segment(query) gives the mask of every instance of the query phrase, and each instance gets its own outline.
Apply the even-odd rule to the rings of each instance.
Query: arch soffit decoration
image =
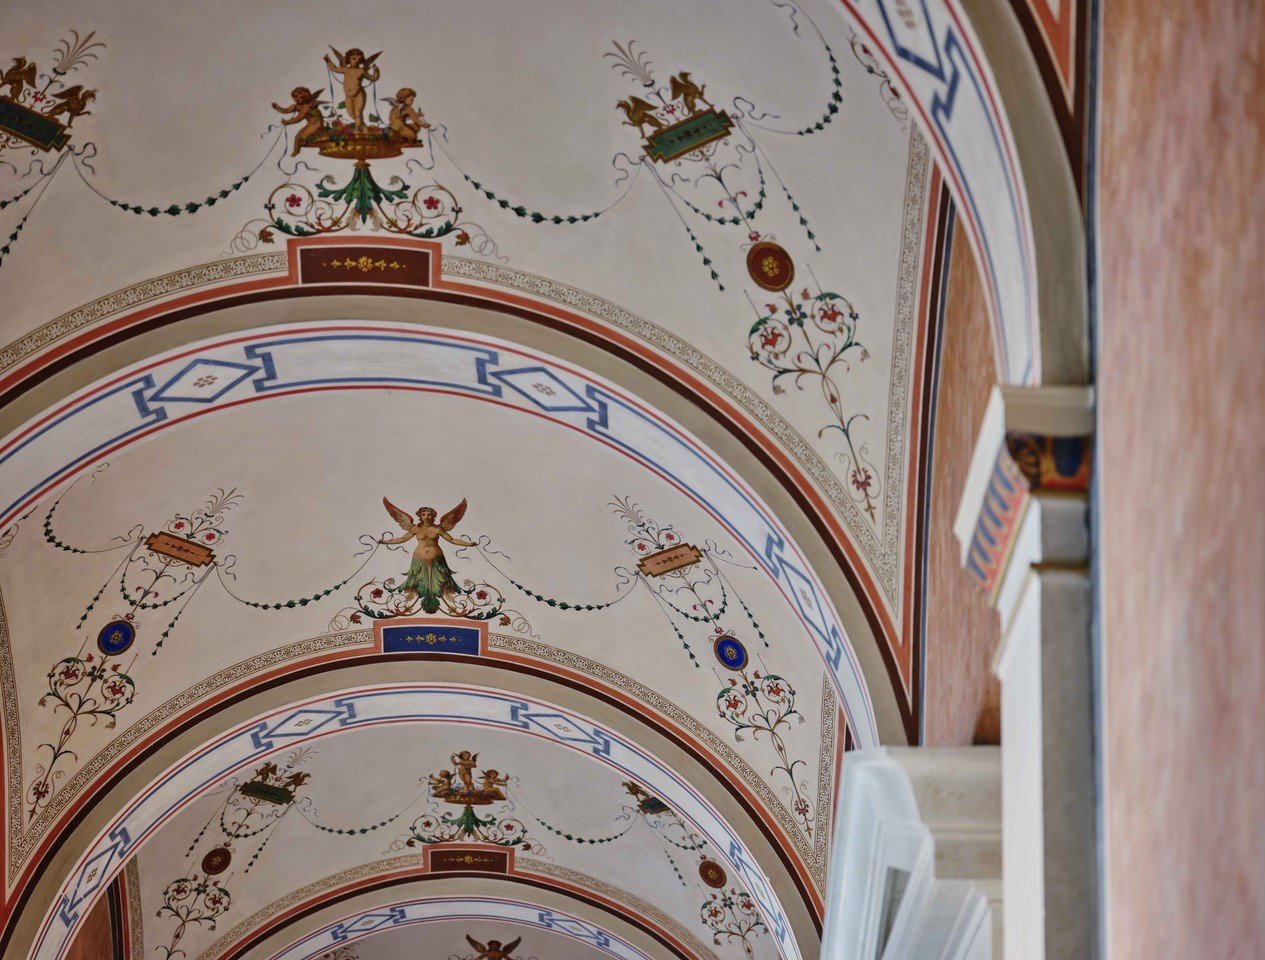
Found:
[[[376,939],[382,935],[465,918],[481,918],[542,930],[551,930],[584,943],[617,960],[648,960],[676,957],[716,960],[715,951],[691,935],[681,936],[676,923],[646,904],[647,910],[634,911],[595,890],[593,885],[565,884],[547,877],[510,874],[504,877],[451,874],[418,875],[415,864],[392,875],[384,872],[365,883],[332,887],[319,896],[275,902],[229,931],[194,960],[294,960],[319,957],[343,944]]]
[[[62,410],[92,375],[141,367],[157,349],[190,344],[189,335],[221,334],[303,318],[364,316],[408,324],[435,322],[444,326],[536,346],[627,387],[629,397],[653,397],[660,409],[669,409],[741,476],[775,503],[778,518],[786,518],[816,567],[843,569],[846,578],[828,577],[826,592],[842,614],[868,683],[875,726],[885,740],[917,737],[917,715],[895,651],[906,645],[898,637],[909,627],[893,621],[871,559],[861,553],[821,490],[830,469],[813,458],[800,460],[806,449],[796,432],[764,401],[674,335],[583,291],[501,268],[505,285],[467,282],[465,270],[475,262],[445,256],[436,242],[363,239],[355,247],[422,250],[431,260],[425,284],[413,289],[398,284],[306,282],[300,265],[303,252],[343,247],[336,239],[291,241],[286,255],[259,255],[248,269],[265,271],[261,279],[225,285],[220,271],[214,271],[206,289],[126,312],[42,351],[0,383],[20,391],[0,425],[18,427],[17,416],[29,413],[37,421],[45,410]],[[143,297],[143,283],[119,296],[127,304]],[[484,307],[496,312],[448,307],[448,303]],[[661,349],[664,341],[677,344],[675,352]],[[419,299],[429,306],[419,313]]]
[[[452,685],[419,683],[351,689],[293,704],[238,725],[169,768],[109,819],[88,850],[80,856],[59,889],[34,936],[30,956],[38,960],[64,957],[82,917],[134,854],[155,838],[181,810],[233,775],[280,753],[386,724],[452,724],[497,729],[548,742],[610,768],[653,791],[706,839],[727,871],[753,898],[781,957],[800,958],[798,937],[773,886],[740,837],[710,802],[669,766],[613,731],[556,706],[486,688],[463,688]]]
[[[386,932],[452,921],[491,921],[516,927],[515,934],[531,930],[556,932],[588,946],[613,960],[652,960],[649,955],[602,926],[561,911],[556,911],[535,901],[466,896],[399,899],[387,898],[380,904],[341,914],[338,919],[276,950],[266,947],[260,952],[269,953],[271,960],[315,960],[340,946],[378,938]]]
[[[303,344],[305,362],[286,373],[286,362],[278,355],[271,355],[265,364],[269,368],[267,396],[278,396],[288,391],[279,389],[286,377],[298,371],[303,376],[301,393],[310,391],[320,374],[319,364],[312,363],[312,346],[325,334],[344,338],[362,336],[367,344],[381,344],[384,339],[397,346],[403,340],[424,350],[461,356],[455,371],[449,370],[441,377],[449,394],[460,387],[458,373],[464,374],[480,399],[487,400],[487,385],[498,372],[511,378],[520,370],[546,371],[556,379],[551,382],[564,386],[569,397],[585,397],[590,402],[561,412],[572,416],[571,430],[598,429],[602,438],[624,448],[627,455],[648,456],[660,474],[670,478],[680,465],[645,447],[645,437],[637,438],[638,429],[644,430],[651,412],[599,381],[587,377],[573,369],[553,364],[546,358],[509,348],[505,344],[407,326],[376,325],[356,331],[353,325],[308,325],[296,327],[273,327],[243,335],[226,337],[192,349],[201,359],[215,359],[215,349],[230,349],[236,354],[251,350],[256,362],[279,345]],[[70,403],[61,419],[40,435],[40,444],[13,447],[5,465],[16,471],[7,478],[5,489],[17,489],[47,468],[44,478],[61,473],[59,466],[77,461],[84,470],[104,455],[99,441],[108,434],[113,437],[128,436],[128,444],[138,442],[143,434],[131,432],[139,415],[141,423],[158,428],[154,436],[180,434],[179,417],[157,415],[155,406],[135,403],[136,395],[130,388],[119,390],[120,384],[134,384],[137,376],[169,383],[160,366],[165,362],[174,370],[189,367],[191,351],[179,351],[135,373],[125,370],[121,376],[89,389]],[[724,497],[738,497],[732,506],[715,514],[747,544],[753,560],[768,559],[770,575],[786,577],[802,560],[788,566],[781,554],[795,550],[795,546],[746,488],[690,438],[677,432],[670,425],[659,422],[655,428],[669,443],[687,451],[694,466],[692,477],[692,498],[714,496],[698,478],[697,463],[708,462],[717,480],[711,481]],[[795,586],[786,599],[798,613],[802,627],[810,631],[818,628],[827,637],[841,637],[843,633],[820,618],[830,610],[824,601],[804,606],[806,585],[820,596],[820,585],[797,574],[792,578]],[[416,366],[427,370],[433,376],[445,366],[431,357],[415,353],[408,357],[396,353],[369,359],[373,373],[399,373],[393,388],[398,389]],[[104,428],[106,433],[94,437],[90,429],[86,434],[75,421],[74,410],[92,410],[96,428]],[[755,509],[762,527],[742,529],[740,518],[743,511]],[[227,411],[243,410],[242,398],[228,392],[221,399]],[[341,365],[335,372],[344,382],[349,372],[343,352],[333,355]],[[202,405],[188,412],[195,423],[212,408]],[[496,350],[513,354],[514,360],[508,366],[496,360]],[[85,443],[94,453],[86,458],[72,452],[76,445],[82,450]],[[620,416],[632,417],[637,429],[621,427]],[[853,670],[854,683],[861,682],[849,658],[842,659],[845,668]],[[58,451],[64,456],[61,465],[45,457]],[[60,446],[59,438],[73,437],[70,446]],[[515,398],[529,411],[532,405],[523,401],[523,393]],[[42,493],[29,486],[32,498],[39,499]],[[104,406],[120,400],[112,414]],[[67,475],[51,481],[55,485],[65,483]],[[114,413],[123,414],[124,421],[111,420]],[[15,513],[25,508],[15,504]],[[806,614],[812,622],[803,621]],[[20,482],[12,478],[26,477]]]
[[[840,11],[860,29],[913,107],[942,169],[984,277],[993,326],[999,381],[1013,385],[1080,384],[1088,377],[1088,320],[1084,268],[1084,231],[1074,179],[1039,71],[1012,11],[1005,2],[985,0],[838,0]]]
[[[167,851],[167,867],[180,856],[196,832],[194,862],[215,839],[199,844],[203,815],[186,804],[137,855],[138,843],[119,859],[109,835],[111,814],[160,781],[228,727],[258,728],[258,716],[299,711],[304,701],[334,701],[350,687],[418,681],[423,686],[494,690],[498,695],[560,707],[567,715],[597,718],[598,726],[660,759],[682,783],[697,787],[723,818],[737,830],[743,843],[770,876],[775,887],[788,895],[792,924],[801,943],[819,935],[822,906],[818,889],[800,879],[805,867],[788,853],[785,838],[744,792],[744,783],[722,782],[719,772],[726,761],[707,754],[705,747],[690,740],[697,732],[652,719],[638,702],[615,704],[616,697],[604,698],[591,678],[569,683],[564,669],[550,662],[548,671],[523,673],[516,664],[482,660],[476,666],[443,654],[429,658],[383,656],[370,651],[315,668],[280,671],[277,677],[247,678],[236,695],[230,690],[214,709],[197,708],[176,719],[174,736],[157,747],[139,751],[137,762],[121,766],[120,773],[99,789],[98,803],[74,819],[74,829],[55,852],[55,869],[44,871],[17,905],[22,911],[18,923],[9,933],[9,950],[32,939],[34,926],[47,909],[49,917],[58,911],[54,899],[62,872],[75,862],[86,863],[96,891],[73,911],[75,923],[88,913],[93,902],[106,894],[108,875],[95,871],[89,848],[104,840],[110,848],[111,863],[126,861],[126,882],[122,897],[132,902],[130,930],[136,957],[148,950],[139,940],[143,932],[163,924],[154,918],[155,880],[172,872],[163,868],[154,873],[151,854],[154,841]],[[509,875],[474,873],[556,890],[587,903],[613,908],[617,914],[649,919],[665,936],[654,935],[657,941],[684,945],[685,954],[706,958],[711,952],[703,947],[691,924],[670,916],[615,878],[613,883],[557,861],[557,848],[539,855],[519,850],[510,858]],[[380,849],[384,840],[351,859],[357,864],[339,873],[291,891],[275,905],[285,910],[310,901],[321,902],[367,890],[382,890],[418,880],[466,881],[444,867],[433,873],[424,853],[387,854]],[[260,924],[268,925],[279,911],[262,907],[250,916],[234,902],[233,914],[222,919],[234,925],[211,944],[194,936],[189,954],[201,960],[221,960],[218,952],[251,936]],[[314,778],[328,789],[308,792],[324,811],[329,784],[338,782],[345,765],[317,744],[318,762],[307,765]],[[413,797],[416,792],[417,767],[392,761],[376,792],[389,787]],[[556,839],[554,829],[532,819],[542,809],[550,819],[560,819],[541,806],[538,794],[525,821],[534,837],[567,848]],[[270,865],[284,872],[264,871],[262,893],[289,888],[285,856]],[[593,803],[604,810],[622,789],[597,791]],[[519,647],[518,638],[491,636],[489,646],[510,649]],[[626,845],[593,848],[618,859],[627,855]],[[271,839],[275,854],[297,839],[292,835]],[[489,847],[457,843],[448,850],[482,853]],[[423,811],[413,800],[396,826]],[[652,832],[634,830],[634,844],[656,840]],[[636,811],[626,805],[624,819],[631,815],[635,820],[617,833],[636,827]],[[321,837],[292,818],[304,838]],[[329,639],[339,646],[358,639],[354,634]],[[678,859],[678,867],[690,873],[692,860]],[[831,791],[822,808],[828,810],[837,798]],[[664,847],[679,859],[694,854]],[[538,777],[527,776],[526,787],[539,786]],[[528,803],[515,785],[515,802]],[[522,758],[510,772],[522,774]],[[426,717],[432,721],[442,730],[443,718]],[[292,650],[282,649],[281,660],[288,660]],[[362,814],[358,807],[343,817]],[[504,759],[507,750],[492,751]],[[675,883],[670,874],[659,879]],[[612,688],[614,695],[627,692]]]

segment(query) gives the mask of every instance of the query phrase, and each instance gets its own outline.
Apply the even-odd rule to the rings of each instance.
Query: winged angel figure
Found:
[[[507,944],[502,945],[502,941],[491,939],[484,945],[467,934],[465,939],[478,952],[478,956],[473,960],[509,960],[513,952],[521,942],[521,937],[515,939]]]
[[[437,520],[437,512],[431,507],[422,507],[417,511],[416,519],[384,497],[383,503],[387,511],[405,532],[397,537],[379,539],[379,543],[386,545],[403,544],[414,538],[417,542],[408,573],[400,589],[406,596],[419,597],[424,611],[432,614],[439,611],[441,600],[460,592],[439,542],[441,538],[455,545],[469,547],[477,546],[474,542],[460,539],[450,533],[463,518],[468,506],[464,497],[460,503]]]

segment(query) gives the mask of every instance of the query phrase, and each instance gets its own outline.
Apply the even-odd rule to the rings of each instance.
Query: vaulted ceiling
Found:
[[[0,527],[7,955],[63,958],[93,907],[111,901],[132,956],[396,959],[418,952],[481,960],[534,957],[815,957],[841,756],[847,747],[905,740],[918,727],[917,520],[940,175],[882,67],[835,8],[825,2],[369,4],[100,5],[59,0],[4,10],[0,98],[0,148],[0,390]]]

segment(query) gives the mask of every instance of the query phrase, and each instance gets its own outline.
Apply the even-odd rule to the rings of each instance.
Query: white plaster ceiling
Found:
[[[352,165],[305,152],[298,170],[279,144],[273,103],[299,84],[324,88],[328,45],[381,51],[378,102],[408,84],[437,128],[424,165],[375,160],[374,177],[443,183],[472,222],[470,244],[442,239],[447,264],[492,285],[531,275],[584,290],[650,320],[674,340],[672,359],[696,353],[787,427],[776,440],[829,506],[884,617],[900,620],[907,522],[914,329],[929,174],[924,147],[836,12],[823,4],[646,2],[255,4],[240,0],[178,8],[139,3],[111,7],[63,0],[3,10],[0,55],[42,58],[70,28],[105,44],[73,76],[99,92],[51,177],[20,150],[0,151],[0,199],[37,185],[0,215],[0,234],[23,226],[0,266],[0,340],[16,343],[5,364],[38,357],[61,334],[37,332],[70,310],[156,276],[230,259],[264,275],[285,265],[262,264],[257,221],[273,189],[288,178],[348,177]],[[405,576],[408,551],[364,550],[398,529],[381,505],[384,495],[407,511],[469,503],[454,536],[480,538],[480,548],[442,547],[458,578],[489,585],[506,600],[491,643],[546,673],[561,662],[605,697],[613,690],[701,748],[698,763],[745,797],[736,831],[787,847],[792,866],[757,849],[758,865],[802,918],[820,901],[844,716],[863,740],[874,740],[874,717],[859,670],[839,689],[793,595],[760,561],[766,544],[743,543],[727,522],[654,468],[548,420],[442,393],[379,390],[298,395],[190,419],[119,451],[82,459],[79,480],[42,490],[4,537],[0,587],[8,633],[8,880],[14,884],[127,748],[177,711],[196,711],[227,683],[317,656],[373,648],[372,622],[355,608],[358,587]],[[514,790],[547,820],[581,836],[609,833],[630,799],[616,775],[558,749],[501,733],[443,728],[355,733],[314,746],[308,795],[325,822],[417,816],[425,776],[467,745],[515,777]],[[647,90],[612,66],[613,41],[650,57],[657,82],[689,69],[714,104],[746,123],[716,149],[734,199],[760,208],[751,224],[716,225],[735,211],[697,166],[640,163],[639,138],[613,106]],[[797,265],[790,300],[834,309],[836,292],[856,311],[856,346],[832,372],[837,409],[813,379],[780,378],[752,360],[747,331],[772,299],[747,276],[748,230],[785,247]],[[188,955],[304,882],[392,856],[387,828],[362,837],[331,837],[288,813],[251,873],[234,878],[232,918],[184,935]],[[539,830],[545,858],[645,901],[707,943],[696,864],[680,863],[684,888],[659,841],[583,848]],[[130,608],[139,641],[116,663],[134,685],[125,708],[66,729],[67,710],[47,694],[63,659],[93,655],[99,630]],[[747,674],[775,674],[794,690],[795,711],[761,733],[736,729],[717,700],[732,681],[711,652],[717,626],[739,633],[752,657]],[[146,956],[170,939],[154,913],[216,798],[203,796],[170,820],[137,854]],[[219,491],[215,575],[146,584],[163,563],[131,537],[189,518]],[[655,594],[627,574],[639,559],[630,517],[708,551],[701,596]],[[247,183],[216,204],[176,216],[133,216],[93,193],[148,205],[200,200],[260,165]],[[469,179],[534,211],[608,212],[589,224],[536,224],[482,196]],[[403,932],[359,946],[361,960],[399,957],[416,941]],[[534,956],[588,956],[584,947],[541,944]],[[869,493],[854,484],[855,451],[873,473]],[[578,612],[540,597],[598,606],[627,594],[609,609]],[[751,942],[759,960],[779,953],[766,935]],[[828,48],[840,70],[837,112]],[[743,947],[727,940],[716,952],[739,957]],[[800,929],[798,952],[816,953]]]

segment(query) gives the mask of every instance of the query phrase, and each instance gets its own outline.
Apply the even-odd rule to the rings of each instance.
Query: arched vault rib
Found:
[[[902,643],[883,594],[874,571],[876,562],[899,566],[895,555],[878,558],[860,552],[837,516],[838,504],[822,495],[834,481],[829,469],[778,412],[728,373],[669,332],[585,292],[507,270],[500,271],[513,281],[509,289],[437,279],[433,289],[302,284],[297,261],[305,246],[322,241],[291,241],[289,272],[148,302],[153,293],[189,282],[200,287],[200,269],[135,287],[76,312],[89,316],[115,313],[121,303],[134,308],[82,333],[72,323],[69,337],[34,338],[48,349],[19,350],[23,363],[0,382],[8,397],[25,390],[0,413],[0,425],[19,429],[23,415],[38,419],[46,409],[63,409],[68,396],[80,396],[100,369],[145,370],[156,352],[214,334],[216,339],[298,319],[360,316],[397,323],[419,321],[418,300],[440,303],[420,316],[481,338],[511,336],[515,342],[568,361],[567,369],[589,369],[624,387],[624,396],[650,399],[660,410],[669,410],[748,486],[756,488],[795,535],[786,538],[809,556],[809,566],[844,573],[825,577],[823,593],[844,618],[848,652],[827,639],[827,656],[837,667],[840,657],[855,658],[867,677],[864,695],[874,720],[853,719],[859,742],[867,743],[867,725],[882,741],[917,738],[917,691],[905,691],[894,651]],[[267,254],[249,268],[269,274],[286,261]],[[438,245],[412,240],[439,260]],[[473,304],[496,312],[455,308],[448,304]]]
[[[737,833],[709,801],[670,767],[613,731],[554,705],[489,689],[436,684],[403,684],[352,689],[293,704],[236,725],[164,771],[107,823],[62,882],[33,938],[32,960],[62,960],[80,920],[127,861],[184,808],[233,775],[273,755],[352,732],[390,725],[457,724],[506,731],[547,741],[606,766],[643,785],[665,801],[709,843],[735,879],[753,897],[782,957],[797,960],[802,954],[790,919],[768,878]]]
[[[928,137],[965,224],[984,277],[992,319],[999,380],[1008,384],[1083,383],[1088,374],[1088,320],[1084,263],[1085,241],[1078,197],[1057,124],[1034,60],[1011,8],[997,0],[838,0],[833,7],[856,26],[909,102]]]
[[[467,877],[456,874],[426,875],[401,870],[394,875],[384,874],[358,884],[324,887],[320,895],[286,899],[273,904],[239,924],[198,955],[195,960],[245,960],[259,956],[271,960],[316,960],[337,947],[378,937],[384,933],[413,928],[425,935],[426,926],[457,920],[491,920],[519,926],[518,934],[530,929],[552,931],[593,946],[613,960],[659,960],[670,957],[717,960],[712,950],[686,931],[678,931],[670,918],[653,916],[646,910],[632,910],[585,887],[548,886],[547,878],[510,875],[504,878]],[[627,940],[614,928],[627,929]]]
[[[187,743],[190,728],[217,730],[247,697],[256,710],[287,702],[300,690],[307,694],[380,680],[433,680],[489,687],[542,699],[590,717],[664,757],[682,755],[672,761],[677,770],[692,762],[691,782],[708,792],[730,823],[750,823],[755,831],[743,830],[744,839],[766,865],[796,889],[815,931],[820,933],[825,864],[837,771],[833,764],[821,780],[817,814],[821,829],[815,845],[809,847],[767,782],[732,748],[683,710],[631,678],[574,654],[511,635],[489,634],[486,654],[473,657],[444,654],[382,653],[372,630],[357,630],[287,644],[208,677],[136,722],[137,738],[113,741],[91,761],[96,775],[70,805],[54,808],[60,827],[38,849],[39,858],[81,849],[88,841],[80,822],[98,825],[108,813],[108,799],[130,798],[122,783],[137,784],[130,776],[141,765],[165,764],[177,758],[176,737]],[[834,700],[828,697],[829,723],[823,717],[822,742],[829,754],[843,750],[833,716]]]
[[[845,709],[861,745],[878,741],[869,689],[843,627],[820,580],[779,521],[758,495],[700,442],[653,409],[607,382],[576,368],[498,340],[401,325],[343,323],[284,326],[204,342],[133,367],[76,394],[71,400],[7,438],[0,448],[0,489],[18,492],[0,508],[0,528],[10,524],[59,485],[83,474],[104,458],[143,439],[218,412],[281,397],[347,389],[437,392],[491,403],[558,424],[617,450],[663,477],[712,512],[780,588],[816,645],[841,692]],[[201,363],[235,370],[235,381],[214,395],[182,400],[170,387]],[[539,370],[567,394],[561,403],[542,404],[514,383],[514,378]]]

